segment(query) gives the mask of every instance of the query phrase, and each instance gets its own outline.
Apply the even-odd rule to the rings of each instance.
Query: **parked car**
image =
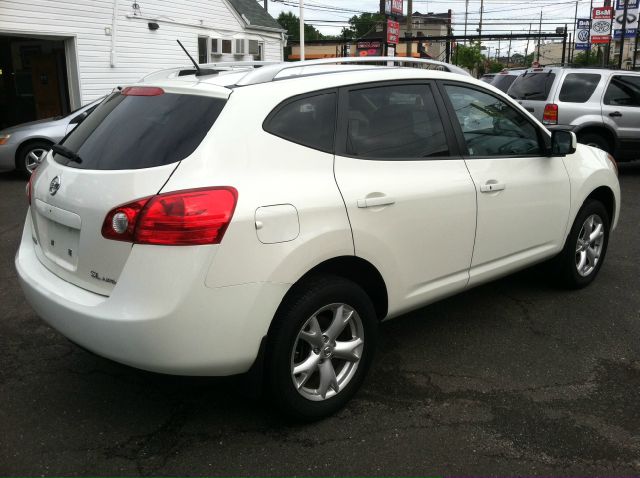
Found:
[[[254,70],[196,76],[180,72],[127,86],[107,97],[43,162],[30,179],[27,191],[30,206],[15,263],[24,294],[39,316],[71,340],[100,355],[134,367],[171,374],[216,376],[246,373],[261,378],[275,404],[293,417],[308,420],[320,418],[340,409],[360,388],[376,348],[378,323],[547,259],[553,261],[556,278],[571,288],[585,287],[595,279],[604,261],[610,233],[619,219],[620,193],[615,162],[605,151],[578,144],[572,131],[550,131],[512,99],[468,75],[428,69],[375,67],[366,61],[387,61],[368,57],[358,69],[338,64],[329,69],[325,60],[267,66]]]
[[[525,69],[503,69],[500,73],[496,74],[493,78],[489,83],[493,86],[504,92],[507,92],[512,83],[516,80],[517,77],[524,73]]]
[[[487,83],[491,83],[496,76],[498,74],[494,73],[487,73],[489,74],[485,74],[480,77],[480,80]]]
[[[618,70],[556,67],[530,68],[512,84],[507,93],[546,125],[568,129],[576,133],[579,142],[597,147],[612,154],[619,161],[640,159],[640,72]]]
[[[16,169],[30,175],[33,171],[42,161],[53,144],[58,142],[94,110],[103,98],[101,98],[82,107],[63,117],[57,117],[44,119],[13,126],[0,131],[0,171],[10,171]]]

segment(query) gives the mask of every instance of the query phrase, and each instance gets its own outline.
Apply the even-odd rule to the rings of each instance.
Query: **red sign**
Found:
[[[385,0],[385,13],[393,15],[403,15],[403,0]]]
[[[387,44],[398,44],[399,40],[400,30],[400,26],[399,22],[394,21],[390,20],[387,20]]]
[[[592,12],[591,31],[591,43],[598,44],[605,43],[609,43],[611,30],[612,7],[595,7]]]

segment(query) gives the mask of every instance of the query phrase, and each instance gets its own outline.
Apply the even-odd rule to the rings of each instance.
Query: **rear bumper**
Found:
[[[206,267],[186,259],[190,248],[181,248],[185,255],[163,254],[161,246],[134,246],[126,267],[109,297],[89,292],[61,279],[44,267],[37,257],[31,234],[31,225],[28,217],[15,263],[21,286],[28,301],[40,317],[71,340],[99,355],[134,367],[157,372],[181,375],[230,375],[246,372],[257,357],[261,340],[266,335],[273,316],[289,286],[285,284],[253,283],[212,289],[205,286]]]

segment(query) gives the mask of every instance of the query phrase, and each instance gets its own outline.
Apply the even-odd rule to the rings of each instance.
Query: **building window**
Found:
[[[207,37],[198,37],[198,61],[200,64],[208,62],[207,61]]]
[[[263,61],[263,50],[264,44],[255,40],[249,40],[249,54],[252,55],[254,61]]]
[[[225,54],[231,54],[232,52],[232,40],[223,39],[222,42],[222,53]]]

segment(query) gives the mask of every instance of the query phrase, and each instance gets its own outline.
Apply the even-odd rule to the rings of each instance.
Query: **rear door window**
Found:
[[[115,92],[108,97],[64,139],[64,146],[79,155],[82,161],[78,163],[60,154],[55,154],[54,159],[60,164],[79,169],[106,170],[139,169],[161,166],[179,161],[190,155],[196,149],[212,126],[226,103],[224,99],[193,95],[167,93],[159,89],[153,90],[156,94],[150,96],[128,93],[137,91],[125,89],[121,92]]]
[[[640,107],[640,76],[622,75],[616,75],[611,78],[610,83],[606,91],[604,98],[604,104],[609,105],[619,106]]]
[[[589,99],[595,90],[601,78],[601,74],[575,73],[571,73],[565,77],[559,96],[559,100],[563,102],[583,103],[589,100]]]
[[[550,72],[532,73],[527,72],[517,78],[508,90],[508,94],[512,97],[519,100],[523,100],[546,101],[547,99],[556,75]]]
[[[347,130],[346,153],[352,156],[370,159],[422,159],[449,156],[449,148],[442,121],[440,117],[430,85],[426,84],[403,84],[352,90],[348,92]]]

